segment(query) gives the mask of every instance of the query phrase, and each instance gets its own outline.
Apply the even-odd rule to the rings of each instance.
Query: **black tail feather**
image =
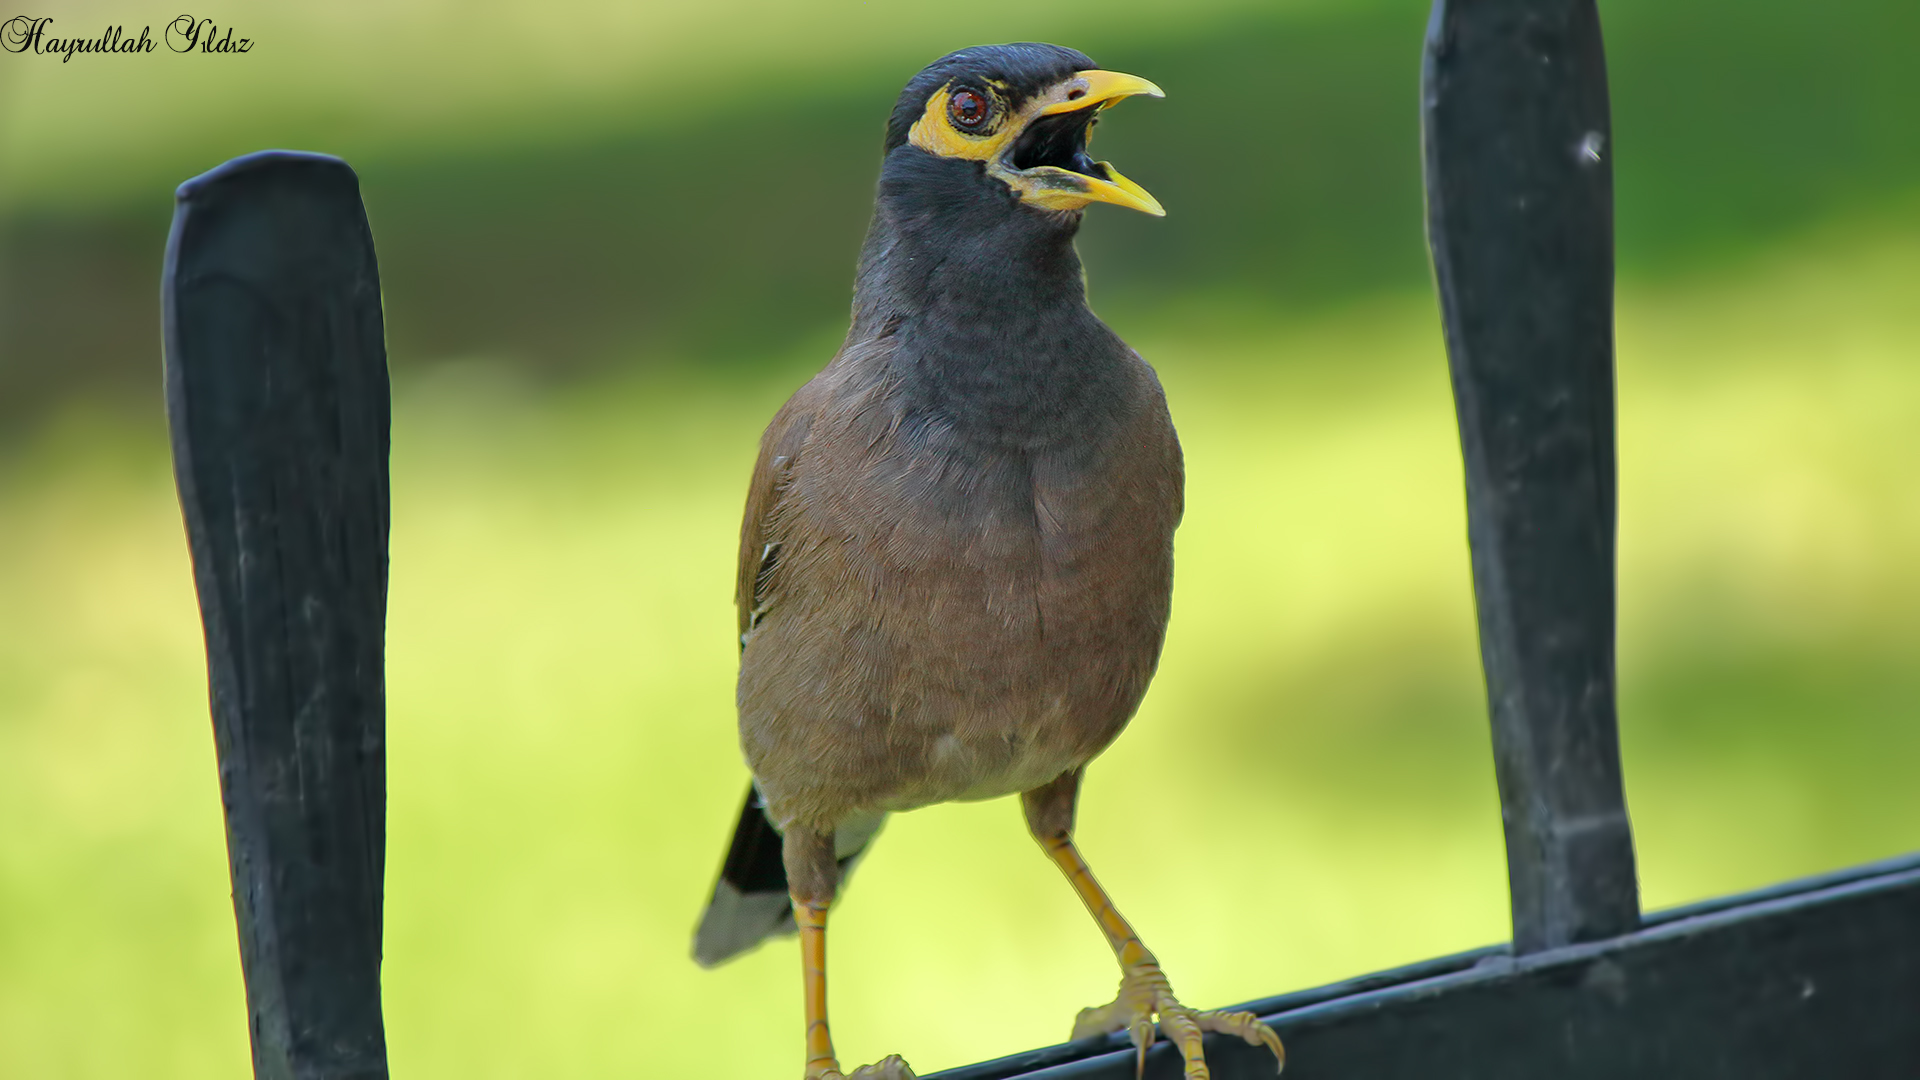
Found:
[[[783,836],[766,815],[763,800],[756,785],[750,785],[720,874],[721,880],[730,882],[744,894],[767,893],[787,894],[788,888],[783,859]]]
[[[694,935],[694,959],[704,967],[712,967],[750,949],[768,937],[793,933],[795,929],[782,853],[783,836],[768,817],[757,786],[750,786],[712,895]],[[835,842],[842,886],[878,831],[885,816],[877,814],[848,823],[836,831]]]

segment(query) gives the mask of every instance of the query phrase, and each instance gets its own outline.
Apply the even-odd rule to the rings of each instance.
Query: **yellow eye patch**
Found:
[[[1000,152],[1020,126],[1007,124],[1007,112],[1002,101],[996,97],[993,103],[993,112],[977,132],[963,132],[951,122],[948,115],[953,87],[949,84],[931,95],[921,118],[916,121],[909,132],[909,143],[938,156],[975,160],[990,160]]]

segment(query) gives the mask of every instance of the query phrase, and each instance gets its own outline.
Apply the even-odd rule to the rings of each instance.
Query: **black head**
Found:
[[[1076,210],[1092,202],[1109,202],[1157,215],[1165,213],[1154,198],[1104,162],[1095,162],[1086,152],[1087,140],[1098,113],[1125,97],[1139,94],[1164,96],[1157,86],[1139,77],[1102,70],[1082,52],[1050,44],[1020,43],[967,48],[941,57],[910,80],[896,103],[886,130],[886,153],[919,151],[942,158],[978,161],[987,173],[1006,185],[1022,203],[1046,211]]]
[[[909,81],[898,99],[887,127],[885,150],[889,151],[906,142],[910,127],[924,114],[929,98],[948,83],[956,80],[980,85],[995,83],[1006,86],[1016,108],[1045,89],[1081,71],[1099,68],[1093,60],[1079,51],[1045,43],[1017,43],[974,47],[953,52],[934,61]]]

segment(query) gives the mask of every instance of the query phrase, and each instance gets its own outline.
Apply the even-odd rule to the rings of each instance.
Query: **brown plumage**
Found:
[[[969,49],[938,60],[907,85],[890,121],[875,213],[860,260],[851,328],[839,354],[781,408],[763,436],[743,518],[736,589],[742,657],[737,693],[741,742],[755,781],[695,940],[695,958],[715,964],[778,931],[800,930],[808,1019],[808,1078],[841,1077],[826,1024],[825,925],[829,905],[886,814],[951,800],[1022,794],[1030,830],[1088,906],[1124,970],[1116,1002],[1081,1014],[1074,1036],[1128,1030],[1143,1056],[1157,1024],[1185,1056],[1189,1078],[1206,1076],[1200,1033],[1222,1031],[1281,1051],[1277,1037],[1249,1014],[1196,1012],[1178,1003],[1157,963],[1101,890],[1071,842],[1073,811],[1082,769],[1120,733],[1144,696],[1164,639],[1172,586],[1172,541],[1182,510],[1183,460],[1154,371],[1089,310],[1073,239],[1090,201],[1161,213],[1153,197],[1084,151],[1096,113],[1124,96],[1160,91],[1140,78],[1101,71],[1085,55],[1051,45]],[[897,1056],[854,1076],[911,1077]]]
[[[1161,645],[1170,604],[1173,531],[1181,510],[1181,458],[1160,386],[1147,365],[1130,353],[1116,358],[1116,399],[1094,427],[1028,446],[994,445],[936,417],[914,416],[914,399],[889,368],[895,337],[854,341],[779,411],[763,439],[743,525],[737,598],[744,649],[738,691],[742,744],[776,826],[830,832],[853,818],[957,799],[983,799],[1026,791],[1085,764],[1119,733],[1147,688]]]

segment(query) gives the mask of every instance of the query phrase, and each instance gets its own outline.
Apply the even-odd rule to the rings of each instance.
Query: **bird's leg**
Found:
[[[1179,1003],[1156,959],[1115,907],[1072,842],[1073,815],[1080,774],[1077,769],[1040,788],[1023,793],[1022,801],[1031,833],[1065,874],[1105,935],[1123,970],[1119,993],[1111,1004],[1083,1009],[1074,1023],[1073,1039],[1127,1030],[1137,1051],[1137,1075],[1144,1070],[1146,1051],[1154,1039],[1155,1018],[1162,1034],[1181,1048],[1187,1080],[1205,1080],[1209,1075],[1202,1051],[1202,1033],[1210,1031],[1238,1036],[1250,1044],[1268,1046],[1284,1068],[1285,1054],[1278,1036],[1250,1012],[1195,1011]]]
[[[826,942],[826,917],[839,880],[832,833],[811,831],[795,826],[784,832],[783,854],[796,923],[798,927],[803,971],[807,1059],[805,1080],[915,1080],[915,1074],[897,1054],[874,1064],[860,1067],[848,1078],[843,1075],[834,1051],[827,1017]]]
[[[798,927],[803,973],[806,1023],[807,1080],[828,1076],[840,1076],[839,1067],[832,1043],[826,1010],[825,927],[828,905],[805,900],[795,893],[793,900],[795,918]]]

